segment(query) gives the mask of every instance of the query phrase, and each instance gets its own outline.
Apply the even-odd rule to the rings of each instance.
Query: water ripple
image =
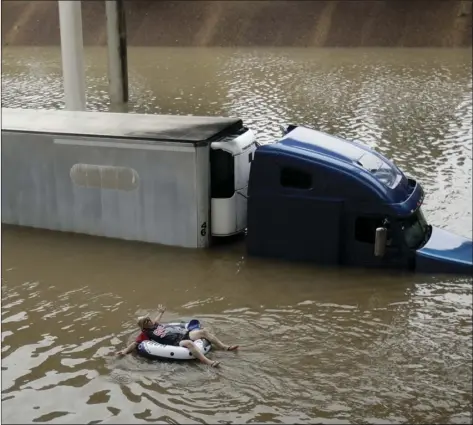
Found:
[[[327,271],[248,259],[230,249],[208,253],[175,250],[75,237],[2,230],[4,249],[2,253],[2,421],[12,423],[337,423],[471,423],[472,382],[472,280],[366,274],[362,271]],[[185,49],[130,49],[130,109],[134,112],[238,115],[255,130],[263,143],[273,142],[279,135],[279,123],[301,123],[350,138],[362,140],[387,155],[424,185],[426,196],[425,210],[431,222],[471,237],[472,112],[470,51],[439,50]],[[194,363],[156,363],[134,357],[118,358],[113,354],[136,336],[135,317],[152,312],[160,301],[168,305],[167,319],[197,317],[224,341],[240,343],[240,353],[213,351],[209,356],[222,362],[221,370]],[[3,49],[2,105],[12,107],[63,108],[60,60],[57,48]],[[96,110],[108,110],[106,56],[101,49],[87,49],[88,108]]]

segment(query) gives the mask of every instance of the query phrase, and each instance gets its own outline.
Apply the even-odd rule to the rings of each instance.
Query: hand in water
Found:
[[[163,313],[164,313],[166,309],[164,305],[160,304],[159,306],[158,304],[158,312]]]
[[[125,354],[123,350],[119,351],[115,354],[118,356],[124,356]]]

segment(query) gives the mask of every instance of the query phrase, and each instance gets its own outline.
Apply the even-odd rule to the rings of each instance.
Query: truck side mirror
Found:
[[[380,227],[376,229],[374,249],[374,255],[377,257],[383,257],[385,253],[386,244],[387,240],[387,228],[385,227]]]

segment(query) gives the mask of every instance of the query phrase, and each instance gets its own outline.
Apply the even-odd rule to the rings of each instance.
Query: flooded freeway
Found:
[[[179,249],[6,226],[2,228],[2,423],[396,423],[472,423],[472,283],[468,278],[368,272],[361,270],[334,270],[247,258],[241,241],[206,251]],[[130,109],[135,112],[239,116],[267,143],[279,136],[279,123],[305,124],[347,138],[360,139],[392,159],[406,172],[420,181],[426,192],[424,211],[429,222],[464,236],[472,237],[472,107],[471,52],[467,49],[302,49],[134,48],[129,50]],[[164,319],[198,318],[225,341],[241,345],[239,353],[213,351],[209,356],[222,362],[220,370],[194,363],[153,363],[130,356],[120,359],[114,355],[137,335],[136,320],[140,314],[154,314],[160,302],[168,307]],[[4,48],[2,52],[2,107],[62,108],[61,62],[59,48]],[[106,50],[99,48],[86,49],[88,108],[108,110]]]

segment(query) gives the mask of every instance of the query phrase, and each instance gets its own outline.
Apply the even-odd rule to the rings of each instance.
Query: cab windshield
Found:
[[[395,168],[390,166],[390,165],[371,153],[366,153],[359,158],[356,162],[361,166],[370,172],[380,181],[387,186],[391,188],[395,186],[399,174]]]
[[[416,212],[406,219],[401,222],[401,227],[407,246],[412,249],[417,249],[424,245],[428,236],[429,230],[429,226],[421,209],[419,208]]]

